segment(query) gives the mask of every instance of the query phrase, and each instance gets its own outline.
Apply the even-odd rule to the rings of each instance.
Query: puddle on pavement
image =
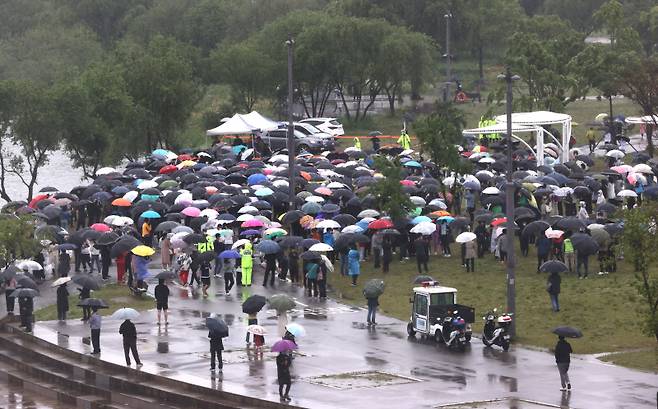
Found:
[[[335,389],[343,390],[371,388],[419,382],[422,380],[382,371],[362,371],[360,372],[352,372],[324,375],[302,379],[310,383]]]
[[[0,385],[0,407],[4,409],[69,409],[70,405],[63,404],[51,399],[46,398],[32,392],[24,390],[14,385],[9,385],[3,382]]]
[[[463,403],[442,405],[436,406],[436,408],[447,409],[526,409],[556,408],[555,405],[544,403],[515,398],[506,398],[504,399],[468,402]],[[568,408],[569,406],[568,397],[565,402],[565,395],[571,395],[566,393],[563,396],[563,400],[561,403],[561,407]]]
[[[448,369],[437,369],[426,367],[421,368],[415,368],[410,371],[410,375],[417,377],[421,377],[433,379],[438,379],[442,381],[450,383],[454,383],[462,386],[466,386],[467,382],[466,375],[460,374],[451,373],[452,371]]]
[[[516,378],[501,375],[491,374],[487,374],[488,381],[491,383],[499,383],[503,384],[507,386],[509,392],[518,392],[518,382]]]
[[[370,364],[371,365],[379,366],[384,365],[388,363],[389,362],[385,360],[380,358],[369,356],[365,356],[366,363]]]

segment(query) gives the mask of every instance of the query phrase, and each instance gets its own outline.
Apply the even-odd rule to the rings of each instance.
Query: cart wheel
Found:
[[[438,343],[444,343],[443,337],[440,330],[436,330],[434,334],[434,340]]]
[[[415,337],[415,331],[414,331],[412,323],[408,323],[407,328],[407,333],[409,337]]]

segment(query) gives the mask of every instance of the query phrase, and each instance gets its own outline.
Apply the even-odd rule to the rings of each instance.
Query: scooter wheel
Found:
[[[443,337],[440,331],[438,330],[436,330],[434,334],[434,340],[438,343],[442,343],[444,342]]]
[[[491,343],[487,341],[486,337],[484,336],[482,336],[482,341],[485,346],[490,347],[491,345]]]
[[[508,351],[510,346],[510,343],[508,342],[504,342],[502,346],[502,347],[504,351]]]
[[[464,352],[466,348],[466,344],[464,343],[459,343],[457,344],[457,348],[460,352]]]

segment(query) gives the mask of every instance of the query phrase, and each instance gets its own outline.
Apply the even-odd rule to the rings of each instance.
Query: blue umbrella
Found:
[[[255,249],[265,254],[275,254],[279,252],[280,248],[279,244],[271,240],[264,240],[257,244]]]
[[[123,186],[117,186],[111,190],[113,194],[117,195],[118,196],[122,196],[130,190],[127,187]]]
[[[418,216],[413,219],[412,219],[411,223],[415,225],[420,223],[423,222],[430,222],[432,221],[429,217],[425,216]]]
[[[237,155],[245,149],[248,147],[244,145],[236,145],[231,148],[233,154]]]
[[[301,211],[307,214],[316,214],[320,212],[322,207],[318,204],[313,202],[307,202],[309,203],[305,203],[301,208]]]
[[[237,251],[233,250],[224,250],[226,251],[222,251],[219,255],[218,258],[229,259],[240,259],[241,257],[239,253]]]
[[[463,185],[465,189],[468,189],[478,191],[480,190],[480,184],[479,184],[474,181],[471,180],[466,182]]]
[[[408,167],[421,168],[422,166],[419,162],[412,160],[405,162],[403,166]]]
[[[248,177],[247,182],[250,186],[252,185],[256,185],[261,184],[267,180],[267,179],[266,175],[259,173],[255,173],[257,174],[253,174]]]
[[[156,195],[142,194],[141,197],[142,200],[152,201],[156,201],[160,198],[158,197],[160,196]]]
[[[437,219],[437,220],[441,222],[445,222],[450,223],[454,221],[455,219],[454,217],[448,216],[442,216]]]
[[[364,231],[368,229],[368,227],[369,223],[365,221],[362,220],[358,222],[355,225],[359,227]]]
[[[275,192],[271,189],[266,187],[264,188],[258,189],[254,194],[259,197],[263,197],[273,195],[274,193]]]
[[[156,149],[150,154],[155,158],[162,159],[166,159],[170,153],[171,152],[164,149]]]
[[[248,229],[250,230],[246,230],[240,233],[240,236],[259,236],[263,233],[261,231],[252,229]]]
[[[147,210],[140,215],[141,218],[148,219],[152,219],[161,218],[161,216],[158,212],[151,210]]]

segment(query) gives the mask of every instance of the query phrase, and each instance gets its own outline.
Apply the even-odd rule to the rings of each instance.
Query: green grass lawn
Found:
[[[655,347],[644,350],[638,351],[625,352],[614,354],[606,355],[600,358],[603,361],[609,362],[617,365],[654,372],[658,373],[658,348]]]
[[[151,298],[145,295],[140,297],[132,295],[126,286],[119,286],[114,284],[105,286],[101,290],[92,292],[92,297],[102,299],[109,305],[109,309],[100,309],[101,316],[110,315],[120,308],[129,307],[138,310],[145,310],[155,307],[155,301]],[[78,319],[82,317],[82,308],[76,306],[80,301],[78,298],[78,292],[74,290],[75,286],[69,286],[69,291],[72,295],[69,296],[69,312],[67,318],[72,319]],[[35,311],[35,317],[37,321],[57,320],[57,310],[56,305],[51,305]]]
[[[656,340],[641,333],[639,311],[643,306],[634,286],[635,279],[627,264],[620,262],[618,273],[612,273],[608,276],[598,276],[598,263],[590,256],[590,279],[580,281],[572,275],[563,275],[560,298],[561,312],[552,313],[549,297],[545,289],[547,275],[536,273],[536,259],[532,247],[529,258],[520,257],[516,268],[517,282],[517,313],[516,317],[518,342],[527,345],[549,348],[554,346],[556,339],[551,330],[554,326],[569,325],[580,328],[585,336],[572,342],[576,353],[594,353],[618,351],[626,349],[654,347]],[[443,285],[458,288],[458,303],[474,306],[477,318],[493,307],[503,308],[506,303],[505,266],[490,255],[476,261],[476,273],[467,273],[460,264],[459,247],[452,244],[453,258],[433,256],[429,265],[430,274]],[[417,272],[414,258],[402,263],[394,262],[389,273],[385,275],[379,270],[374,272],[371,261],[362,264],[362,273],[357,287],[351,287],[348,278],[335,274],[329,277],[334,297],[360,306],[365,304],[361,287],[369,278],[383,278],[386,283],[386,291],[380,299],[382,313],[407,321],[410,315],[409,297],[412,289],[411,283]],[[477,333],[482,331],[482,320],[478,319],[474,328]]]

